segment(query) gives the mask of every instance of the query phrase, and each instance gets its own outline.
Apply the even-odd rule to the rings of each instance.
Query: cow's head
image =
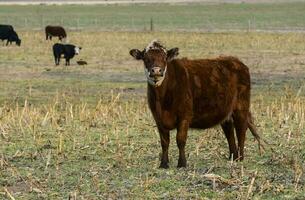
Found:
[[[19,47],[21,45],[21,41],[22,40],[18,39],[17,38],[16,43]]]
[[[12,41],[16,42],[16,45],[20,46],[21,45],[21,41],[16,32],[14,31],[13,31],[10,36],[9,40]]]
[[[79,54],[81,49],[83,48],[81,47],[77,47],[77,45],[74,49],[76,55],[78,55]]]
[[[134,49],[130,50],[130,55],[134,57],[135,59],[139,60],[143,60],[145,73],[148,83],[153,86],[157,87],[161,85],[166,75],[167,69],[167,63],[176,57],[179,53],[178,54],[179,49],[175,48],[168,50],[163,46],[157,40],[153,40],[143,51],[137,50],[139,49]]]

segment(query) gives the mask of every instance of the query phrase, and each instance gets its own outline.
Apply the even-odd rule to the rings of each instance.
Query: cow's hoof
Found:
[[[168,169],[169,167],[170,166],[166,163],[161,163],[159,167],[159,168],[164,169]]]
[[[186,162],[178,162],[177,168],[185,168],[186,166]]]
[[[177,168],[186,168],[186,164],[182,165],[184,164],[179,164],[178,163]]]
[[[178,161],[177,169],[178,168],[186,167],[187,164],[185,163],[187,163],[186,160],[187,159],[183,159],[179,158]]]

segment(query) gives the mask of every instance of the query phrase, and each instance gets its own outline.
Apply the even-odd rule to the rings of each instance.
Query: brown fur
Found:
[[[63,40],[62,39],[67,37],[67,36],[66,32],[64,28],[60,26],[46,26],[45,28],[46,40],[50,39],[51,41],[53,36],[55,37],[59,37],[59,40]]]
[[[196,128],[205,129],[220,124],[225,134],[228,141],[230,154],[233,158],[242,160],[244,156],[244,146],[246,129],[254,127],[250,118],[251,115],[249,110],[250,104],[250,77],[248,67],[235,57],[221,57],[214,59],[200,59],[196,60],[182,59],[167,60],[167,72],[161,86],[157,87],[148,84],[148,88],[147,93],[149,106],[157,125],[160,135],[162,149],[161,168],[168,168],[168,158],[169,136],[169,131],[177,128],[177,135],[176,140],[179,150],[179,154],[178,167],[186,167],[185,149],[184,150],[187,138],[187,132],[188,128]],[[130,54],[138,59],[143,59],[146,68],[148,69],[152,66],[161,66],[162,69],[163,56],[164,52],[155,50],[150,51],[146,53],[138,51],[131,50]],[[238,149],[236,146],[234,132],[235,127],[238,144]]]

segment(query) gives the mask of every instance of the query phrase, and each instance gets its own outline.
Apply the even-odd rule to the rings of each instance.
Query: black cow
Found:
[[[10,44],[8,43],[12,44],[12,42],[15,42],[19,47],[21,43],[21,41],[18,36],[18,35],[15,31],[13,27],[10,25],[0,25],[0,38],[3,42],[3,40],[7,40],[7,41],[6,45]]]
[[[63,55],[66,61],[66,66],[70,65],[70,59],[74,57],[76,55],[78,55],[81,49],[81,47],[78,47],[74,45],[68,44],[63,44],[57,43],[53,45],[53,53],[56,65],[59,65],[60,59],[62,55]]]

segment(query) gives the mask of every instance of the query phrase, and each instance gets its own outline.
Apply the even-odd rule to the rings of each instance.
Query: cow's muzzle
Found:
[[[156,78],[164,76],[163,75],[164,70],[163,70],[159,67],[154,67],[150,69],[150,75],[149,76],[153,78]]]
[[[145,67],[145,72],[147,79],[148,83],[153,86],[157,87],[161,85],[165,77],[166,72],[167,68],[166,66],[164,70],[159,67],[154,67],[149,70],[148,71]]]

